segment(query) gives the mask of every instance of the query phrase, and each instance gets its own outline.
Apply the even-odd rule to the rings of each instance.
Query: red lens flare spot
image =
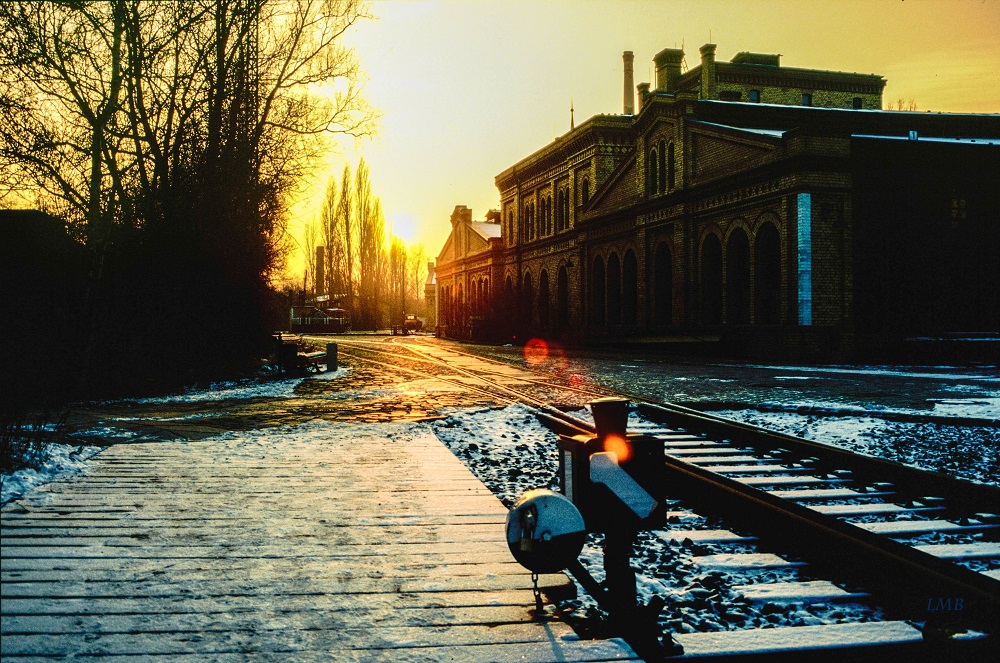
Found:
[[[623,437],[616,435],[609,435],[605,438],[604,445],[604,450],[615,453],[619,464],[627,462],[632,454],[632,448],[629,442]]]
[[[538,365],[546,361],[549,356],[549,348],[547,343],[543,339],[533,338],[526,343],[523,351],[526,362],[531,365]]]

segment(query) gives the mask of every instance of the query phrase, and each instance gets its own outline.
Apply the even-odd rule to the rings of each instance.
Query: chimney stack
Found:
[[[701,62],[701,99],[715,99],[718,97],[717,88],[717,74],[715,56],[716,48],[715,44],[707,43],[700,48]]]
[[[664,49],[654,57],[654,63],[656,67],[656,90],[666,92],[675,92],[676,80],[680,77],[681,71],[681,64],[684,58],[684,53],[682,49]]]
[[[639,104],[639,111],[641,112],[642,108],[645,106],[646,100],[650,93],[650,83],[645,82],[639,84],[636,89],[638,94]]]
[[[634,56],[632,51],[624,51],[623,55],[624,69],[623,108],[623,115],[634,115],[635,113],[633,74],[633,66]]]

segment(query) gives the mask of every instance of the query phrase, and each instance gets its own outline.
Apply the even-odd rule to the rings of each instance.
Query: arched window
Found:
[[[648,195],[652,195],[656,193],[656,187],[658,178],[657,173],[658,158],[656,149],[652,149],[650,153],[647,168],[648,181],[647,184],[647,191]]]
[[[598,256],[594,258],[591,274],[591,305],[590,316],[592,324],[596,326],[603,326],[605,322],[606,287],[604,263],[602,257]]]
[[[672,257],[670,249],[665,241],[658,245],[654,256],[653,303],[654,310],[653,317],[654,324],[661,326],[672,324]]]
[[[546,270],[543,269],[540,274],[539,281],[538,306],[539,312],[539,321],[541,329],[547,329],[550,325],[550,305],[549,278]]]
[[[590,194],[590,182],[588,177],[584,177],[582,183],[582,204],[585,205],[589,202]]]
[[[666,154],[665,143],[661,140],[659,143],[659,152],[657,191],[661,193],[666,191],[667,168],[666,167]]]
[[[773,223],[768,222],[762,225],[756,234],[755,249],[755,320],[757,324],[780,324],[780,300],[781,268],[779,232]]]
[[[638,288],[637,269],[637,260],[634,252],[630,248],[624,255],[622,273],[622,316],[624,325],[635,325],[637,321]]]
[[[702,323],[706,325],[722,324],[722,266],[722,251],[721,242],[716,235],[710,234],[705,239],[702,245],[700,271],[701,303]]]
[[[551,235],[553,232],[553,213],[552,196],[547,196],[545,205],[546,209],[546,234]]]
[[[561,327],[569,324],[569,307],[568,300],[569,296],[568,283],[568,274],[565,266],[560,266],[557,277],[557,325]]]
[[[514,242],[514,229],[513,212],[508,210],[507,219],[507,244],[511,246]]]
[[[570,199],[568,189],[564,189],[564,195],[563,199],[564,209],[564,219],[563,228],[568,229],[570,225]]]
[[[459,284],[457,289],[456,306],[456,323],[460,326],[464,325],[465,321],[465,306],[463,285]]]
[[[616,254],[612,253],[607,262],[607,293],[608,325],[622,325],[622,304],[621,271],[620,262]]]
[[[667,186],[672,190],[675,186],[675,146],[673,142],[668,145],[667,152]]]
[[[748,236],[742,228],[737,228],[731,235],[727,244],[726,257],[726,323],[731,324],[745,325],[750,323],[750,302],[751,292],[750,269],[750,250]]]

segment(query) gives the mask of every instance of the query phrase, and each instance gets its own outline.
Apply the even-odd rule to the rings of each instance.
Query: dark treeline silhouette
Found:
[[[266,351],[269,333],[277,327],[269,281],[283,259],[286,199],[291,189],[324,152],[328,134],[368,135],[375,117],[360,95],[360,74],[352,53],[340,44],[343,33],[365,15],[365,6],[353,0],[320,3],[303,0],[176,0],[172,2],[113,0],[99,3],[0,3],[0,25],[5,36],[0,47],[0,187],[6,204],[25,201],[67,222],[71,235],[81,248],[73,305],[62,309],[69,332],[51,341],[61,361],[35,363],[34,389],[22,389],[21,408],[45,405],[37,398],[51,377],[73,384],[72,393],[61,393],[55,400],[152,392],[241,373]],[[26,283],[20,305],[39,307],[44,294]]]

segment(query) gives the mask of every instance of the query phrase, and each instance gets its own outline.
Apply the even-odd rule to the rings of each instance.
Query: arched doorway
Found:
[[[505,278],[503,290],[503,299],[502,303],[503,323],[506,329],[511,329],[511,323],[515,321],[516,317],[516,309],[515,304],[516,300],[516,296],[512,277],[508,274]]]
[[[560,266],[557,276],[557,324],[560,328],[569,324],[569,310],[568,299],[569,295],[568,284],[568,274],[565,266]]]
[[[635,325],[637,321],[638,287],[637,262],[634,251],[630,249],[624,254],[622,273],[622,311],[623,323],[627,325]]]
[[[722,251],[720,238],[713,234],[709,234],[704,240],[702,245],[700,269],[701,301],[702,324],[709,325],[722,324]]]
[[[657,247],[654,256],[653,293],[653,305],[654,309],[653,320],[656,326],[665,326],[672,323],[672,255],[669,247],[666,242],[661,242]]]
[[[538,306],[539,310],[539,321],[541,329],[548,329],[550,325],[550,306],[549,283],[549,278],[546,270],[543,269],[540,274],[539,281]]]
[[[779,232],[773,223],[767,222],[757,231],[755,246],[755,320],[757,324],[780,324],[780,297],[781,275],[780,242]]]
[[[530,272],[525,272],[522,278],[521,299],[520,314],[522,322],[529,327],[533,327],[535,323],[534,315],[533,288],[532,278]]]
[[[607,299],[608,325],[622,325],[622,318],[621,279],[621,271],[620,262],[616,254],[612,253],[607,262]]]
[[[745,231],[741,228],[737,228],[731,235],[727,244],[726,259],[726,323],[731,324],[745,325],[750,323],[750,307],[751,291],[750,268],[750,253],[749,240]]]
[[[596,326],[603,326],[605,322],[606,286],[604,261],[599,255],[594,259],[591,274],[591,308],[590,313],[591,323]]]

